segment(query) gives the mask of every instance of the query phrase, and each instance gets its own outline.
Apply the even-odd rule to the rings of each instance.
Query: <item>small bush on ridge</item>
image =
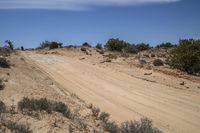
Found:
[[[89,43],[86,42],[81,45],[84,47],[90,47],[88,48],[92,47]]]
[[[97,49],[102,49],[102,44],[98,43],[96,46]]]
[[[62,47],[63,44],[58,42],[52,41],[53,42],[45,41],[41,43],[39,47],[41,49],[49,47],[47,48],[51,49],[54,49]]]

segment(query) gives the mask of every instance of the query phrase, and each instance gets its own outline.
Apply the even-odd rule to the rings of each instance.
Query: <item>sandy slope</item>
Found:
[[[113,120],[117,120],[119,122],[132,119],[138,119],[144,116],[151,118],[156,126],[166,132],[181,133],[198,133],[200,130],[200,89],[194,88],[190,88],[189,90],[181,89],[168,85],[151,82],[133,76],[124,72],[117,71],[109,67],[100,67],[99,65],[95,65],[86,61],[82,61],[77,58],[77,59],[65,56],[36,54],[32,52],[25,52],[24,55],[28,60],[33,62],[46,72],[56,81],[66,89],[76,94],[81,98],[87,102],[92,103],[101,108],[101,110],[108,112],[111,114]],[[173,82],[177,78],[167,77]],[[154,75],[159,75],[159,72]]]

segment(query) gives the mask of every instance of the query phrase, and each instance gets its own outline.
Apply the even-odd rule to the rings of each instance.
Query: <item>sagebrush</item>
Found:
[[[169,65],[173,68],[176,68],[186,72],[190,74],[199,75],[200,73],[200,40],[191,39],[187,39],[185,40],[180,40],[179,43],[176,48],[175,48],[171,51],[169,56],[167,60]]]
[[[22,110],[27,109],[25,110],[32,111],[39,111],[44,110],[48,112],[49,113],[51,113],[53,111],[57,112],[62,113],[65,117],[70,118],[71,114],[71,112],[68,106],[61,102],[52,101],[45,99],[47,98],[35,99],[23,98],[18,104],[19,109]]]

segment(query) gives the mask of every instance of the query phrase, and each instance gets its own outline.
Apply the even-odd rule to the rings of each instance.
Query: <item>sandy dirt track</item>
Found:
[[[33,52],[24,52],[23,54],[26,59],[33,63],[37,65],[44,71],[50,75],[55,81],[61,85],[67,90],[76,94],[82,99],[99,107],[102,111],[109,112],[113,120],[120,122],[127,120],[135,119],[136,120],[144,116],[149,118],[153,120],[154,124],[159,128],[165,132],[174,133],[199,133],[200,129],[200,88],[199,90],[191,88],[191,89],[187,91],[162,84],[150,82],[134,77],[122,72],[116,71],[108,67],[103,68],[85,61],[83,61],[65,56],[37,54]]]

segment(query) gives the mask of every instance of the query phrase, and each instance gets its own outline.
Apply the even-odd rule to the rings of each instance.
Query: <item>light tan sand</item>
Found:
[[[153,120],[154,124],[159,128],[165,132],[174,133],[200,133],[200,89],[196,88],[183,89],[175,86],[174,82],[184,80],[186,79],[178,79],[174,77],[154,72],[154,79],[157,82],[151,82],[138,78],[138,74],[123,72],[124,68],[117,68],[123,71],[118,71],[111,67],[103,67],[97,64],[95,65],[87,61],[83,61],[76,58],[68,57],[66,56],[37,54],[33,52],[25,52],[24,55],[28,60],[33,62],[52,77],[57,82],[67,90],[76,94],[82,99],[97,106],[102,110],[110,113],[112,119],[121,122],[128,120],[136,120],[142,117],[147,117]],[[188,81],[191,86],[194,84],[199,86],[199,83]],[[139,70],[142,76],[145,70]],[[163,81],[159,82],[164,79],[166,80],[167,84]]]

